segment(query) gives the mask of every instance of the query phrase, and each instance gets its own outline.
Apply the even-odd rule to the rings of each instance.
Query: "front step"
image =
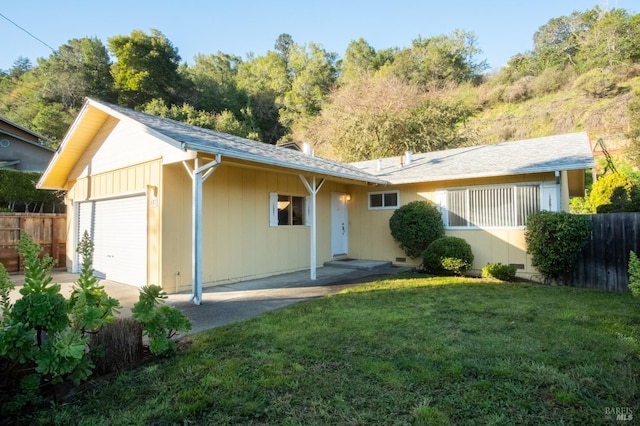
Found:
[[[333,267],[346,269],[361,270],[371,270],[385,268],[392,266],[392,262],[388,261],[363,260],[355,259],[350,259],[346,258],[348,259],[343,259],[328,261],[324,263],[324,267]]]

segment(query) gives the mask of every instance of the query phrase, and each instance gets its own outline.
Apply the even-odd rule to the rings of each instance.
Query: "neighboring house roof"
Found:
[[[0,134],[4,134],[38,147],[50,152],[54,152],[55,150],[43,144],[43,141],[47,140],[47,138],[20,125],[9,120],[4,117],[0,116],[0,120],[4,125],[0,125]],[[7,128],[11,128],[12,126],[14,131],[7,130]],[[21,132],[23,136],[20,135]]]
[[[220,154],[225,157],[286,168],[298,171],[376,184],[383,184],[388,183],[348,164],[313,156],[306,155],[298,151],[251,140],[195,126],[169,119],[151,115],[123,107],[91,99],[87,99],[78,117],[71,127],[41,182],[46,187],[46,177],[49,173],[52,166],[58,163],[68,168],[73,167],[74,161],[59,161],[59,157],[64,156],[65,152],[66,141],[71,138],[82,121],[82,116],[88,107],[94,107],[120,119],[124,118],[134,120],[158,135],[159,139],[171,144],[178,148],[216,155]],[[69,155],[78,157],[77,145]]]
[[[23,171],[27,171],[40,172],[44,170],[52,157],[55,150],[43,144],[44,137],[21,126],[3,117],[0,117],[0,169],[11,169]]]
[[[487,145],[475,146],[413,155],[410,164],[401,165],[401,159],[397,157],[351,163],[363,171],[394,184],[399,184],[490,177],[569,170],[589,169],[595,166],[589,138],[586,132],[575,133]]]

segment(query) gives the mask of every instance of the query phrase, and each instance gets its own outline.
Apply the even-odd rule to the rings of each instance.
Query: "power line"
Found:
[[[39,38],[37,37],[27,30],[19,25],[15,22],[1,13],[0,12],[0,16],[30,36],[51,50],[54,54],[57,53],[56,50]]]

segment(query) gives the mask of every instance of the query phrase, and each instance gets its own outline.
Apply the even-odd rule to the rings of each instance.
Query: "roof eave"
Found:
[[[303,165],[295,164],[277,160],[262,156],[248,153],[239,153],[234,150],[227,150],[223,148],[208,149],[196,144],[184,143],[183,146],[187,149],[210,154],[218,154],[240,160],[244,160],[284,168],[321,175],[331,176],[343,179],[360,181],[366,183],[386,185],[391,183],[388,181],[380,179],[373,176],[358,176],[354,174],[341,173],[325,169],[316,168]]]
[[[403,179],[392,179],[388,182],[395,185],[404,184],[413,184],[423,182],[437,182],[453,180],[460,180],[497,177],[531,174],[549,173],[559,171],[584,170],[595,167],[595,161],[590,162],[559,167],[552,167],[528,170],[513,170],[503,171],[499,173],[477,173],[461,175],[444,175],[428,177],[423,179],[415,179],[411,178]]]

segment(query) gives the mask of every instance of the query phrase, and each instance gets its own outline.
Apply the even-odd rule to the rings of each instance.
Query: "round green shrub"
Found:
[[[507,265],[499,263],[488,263],[482,270],[482,277],[487,278],[494,278],[503,281],[514,281],[516,274],[516,267],[512,265]]]
[[[392,236],[395,240],[409,257],[414,258],[419,257],[426,248],[434,241],[444,235],[444,226],[442,221],[441,214],[434,203],[426,201],[413,201],[399,208],[394,212],[389,221]]]
[[[431,243],[423,253],[423,265],[427,272],[436,275],[462,275],[471,268],[474,257],[470,246],[464,239],[456,237],[446,236],[438,239]]]

